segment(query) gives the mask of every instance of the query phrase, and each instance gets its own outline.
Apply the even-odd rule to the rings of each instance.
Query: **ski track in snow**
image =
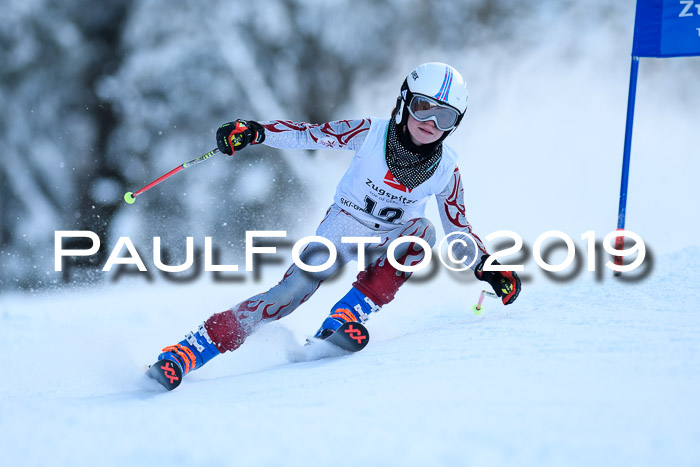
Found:
[[[142,366],[156,356],[160,348],[177,340],[218,307],[198,311],[203,296],[217,303],[232,294],[218,286],[160,287],[111,286],[98,291],[7,297],[0,307],[0,349],[5,369],[0,385],[0,450],[9,465],[156,465],[170,464],[216,465],[359,465],[697,465],[700,460],[697,442],[700,437],[700,377],[700,320],[697,315],[698,290],[687,280],[699,270],[700,248],[693,247],[662,257],[648,280],[628,285],[609,278],[598,284],[584,278],[565,285],[544,283],[526,289],[514,306],[506,308],[491,300],[482,316],[471,314],[471,303],[459,303],[452,295],[478,297],[479,285],[471,284],[457,294],[444,284],[404,289],[397,300],[370,321],[371,344],[361,353],[320,358],[334,350],[322,346],[303,347],[304,337],[313,333],[341,284],[321,289],[309,304],[283,320],[262,328],[237,351],[218,358],[188,377],[178,389],[167,394],[141,375]]]

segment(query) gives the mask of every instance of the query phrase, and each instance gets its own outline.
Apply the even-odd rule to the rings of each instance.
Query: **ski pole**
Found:
[[[482,304],[485,296],[488,296],[492,298],[497,298],[497,294],[483,290],[482,290],[477,304],[474,305],[473,308],[474,313],[478,315],[482,313],[483,308]]]
[[[184,163],[167,173],[135,192],[129,192],[125,193],[124,198],[125,202],[129,204],[133,204],[136,197],[170,177],[174,175],[180,171],[195,165],[206,160],[207,160],[220,151],[216,148],[211,151],[195,159]]]

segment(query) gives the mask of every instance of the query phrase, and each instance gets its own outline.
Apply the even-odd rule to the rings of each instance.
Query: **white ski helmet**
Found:
[[[443,138],[454,131],[461,121],[467,108],[468,93],[466,82],[460,73],[450,65],[439,62],[431,62],[420,65],[411,72],[404,81],[396,104],[395,121],[397,125],[405,125],[410,113],[416,120],[423,121],[432,120],[440,130],[445,131]],[[422,111],[418,109],[432,109],[428,111]]]

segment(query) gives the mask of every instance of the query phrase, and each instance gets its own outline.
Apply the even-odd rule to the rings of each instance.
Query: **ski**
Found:
[[[365,348],[365,347],[369,341],[369,334],[365,326],[358,322],[345,322],[335,332],[325,339],[325,341],[330,343],[349,352],[357,352]]]
[[[148,377],[155,380],[159,383],[166,389],[170,391],[179,386],[182,380],[182,369],[176,362],[167,359],[163,359],[150,366],[146,373]]]
[[[364,349],[369,341],[369,334],[365,326],[358,322],[345,322],[335,332],[323,340],[330,343],[335,346],[348,352],[354,353]],[[178,363],[169,359],[163,359],[155,363],[148,368],[145,375],[156,381],[167,390],[170,391],[178,387],[182,381],[182,369]],[[307,340],[307,345],[314,342],[322,339],[314,339],[312,340]]]

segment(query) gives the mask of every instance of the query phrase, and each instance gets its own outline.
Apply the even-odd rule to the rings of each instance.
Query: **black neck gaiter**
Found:
[[[412,143],[410,136],[405,134],[399,135],[395,121],[390,118],[386,146],[386,162],[391,172],[401,184],[411,190],[418,186],[430,178],[436,170],[442,157],[442,143],[422,146],[417,146]]]

